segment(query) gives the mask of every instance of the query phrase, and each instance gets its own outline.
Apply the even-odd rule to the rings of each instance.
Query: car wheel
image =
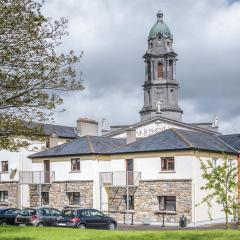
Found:
[[[2,221],[1,220],[0,225],[4,226],[8,225],[6,221]]]
[[[44,224],[43,223],[39,223],[38,222],[37,227],[44,227]]]
[[[114,222],[110,222],[108,225],[108,229],[112,231],[114,231],[116,228],[116,224]]]
[[[78,229],[85,229],[86,227],[86,225],[82,223],[78,225]]]

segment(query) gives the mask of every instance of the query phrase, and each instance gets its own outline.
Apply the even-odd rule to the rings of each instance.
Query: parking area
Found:
[[[181,228],[176,226],[174,227],[163,227],[159,225],[134,225],[118,224],[118,230],[121,231],[158,231],[177,230],[195,230],[193,229],[200,230],[221,229],[225,229],[225,224],[218,224],[204,225],[196,227],[191,227]],[[237,227],[235,224],[231,224],[230,227],[232,229],[237,229]]]

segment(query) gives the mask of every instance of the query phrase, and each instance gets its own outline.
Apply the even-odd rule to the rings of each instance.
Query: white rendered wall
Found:
[[[161,172],[161,160],[160,155],[159,157],[145,158],[137,158],[133,159],[134,163],[134,171],[138,171],[141,172],[141,180],[147,180],[168,179],[192,179],[193,177],[193,161],[194,157],[192,156],[179,156],[175,157],[175,171],[171,172]],[[114,159],[112,160],[111,161],[111,170],[109,171],[126,171],[126,160],[124,159]]]
[[[194,163],[195,164],[194,179],[193,184],[193,211],[195,214],[195,218],[193,213],[193,218],[194,216],[193,222],[196,221],[196,225],[200,225],[204,224],[221,222],[225,221],[225,216],[222,210],[222,206],[213,201],[212,204],[211,213],[212,221],[209,217],[208,212],[208,207],[206,203],[196,206],[194,206],[196,204],[200,203],[203,198],[209,193],[204,190],[199,189],[205,185],[206,181],[202,178],[202,172],[200,168],[200,160],[196,157]],[[212,160],[212,158],[208,157],[201,157],[202,160],[206,163],[208,159]],[[221,164],[223,163],[223,159],[218,159],[218,163]],[[237,159],[232,161],[236,163],[234,164],[237,164]],[[194,193],[195,190],[195,195]]]

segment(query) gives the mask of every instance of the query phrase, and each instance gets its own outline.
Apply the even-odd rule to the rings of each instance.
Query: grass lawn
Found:
[[[95,240],[99,239],[106,240],[124,239],[135,240],[145,240],[149,239],[154,240],[176,240],[174,239],[183,240],[216,240],[214,239],[220,240],[224,239],[233,240],[240,240],[240,230],[197,230],[189,231],[191,230],[168,231],[152,231],[147,232],[125,231],[115,231],[115,232],[95,230],[84,230],[60,228],[50,228],[42,227],[44,228],[28,227],[16,227],[0,227],[0,240],[83,240]]]

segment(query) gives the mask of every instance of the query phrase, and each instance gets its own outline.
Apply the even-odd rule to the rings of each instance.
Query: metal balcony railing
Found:
[[[48,184],[52,183],[55,179],[55,172],[51,171],[20,171],[19,174],[19,183],[24,184]]]
[[[101,172],[100,175],[100,180],[101,186],[138,186],[139,182],[141,179],[141,173],[137,171],[118,171],[114,172]]]

